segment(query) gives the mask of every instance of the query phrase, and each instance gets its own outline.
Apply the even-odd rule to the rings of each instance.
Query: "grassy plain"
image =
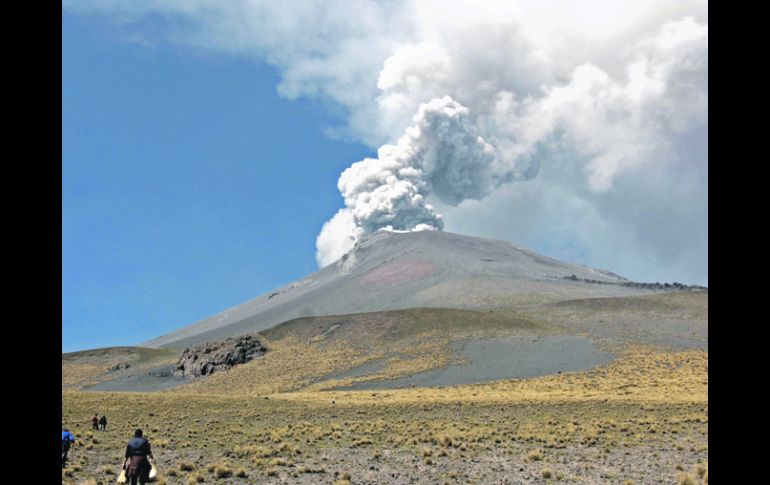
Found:
[[[115,483],[125,445],[136,427],[143,428],[153,445],[161,473],[158,483],[176,484],[293,483],[363,484],[396,483],[628,483],[708,483],[708,353],[703,350],[678,351],[632,344],[616,350],[620,358],[609,364],[586,371],[527,379],[451,387],[377,391],[320,391],[307,386],[295,392],[275,392],[255,384],[241,395],[223,387],[186,386],[167,393],[98,393],[62,390],[63,425],[74,431],[79,441],[71,452],[71,465],[63,474],[63,483]],[[94,413],[106,414],[110,422],[107,432],[91,432],[88,420]],[[285,384],[296,388],[289,373]]]

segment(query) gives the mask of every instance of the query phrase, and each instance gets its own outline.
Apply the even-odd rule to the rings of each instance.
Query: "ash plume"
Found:
[[[498,158],[495,149],[480,136],[470,117],[469,110],[448,96],[421,104],[412,124],[395,145],[384,145],[379,149],[377,159],[368,158],[354,164],[343,172],[339,179],[338,186],[355,227],[354,240],[383,228],[394,230],[439,230],[443,228],[442,218],[424,198],[430,194],[451,205],[456,205],[467,199],[481,199],[490,193],[499,183],[500,177],[494,168]]]
[[[630,0],[626,2],[550,0],[471,1],[465,0],[339,0],[333,10],[322,1],[254,2],[247,0],[66,0],[62,8],[72,12],[109,14],[127,37],[153,40],[164,34],[168,41],[208,52],[234,54],[269,63],[281,77],[276,91],[286,99],[313,98],[331,102],[345,117],[339,125],[323,127],[328,135],[378,148],[376,158],[359,161],[344,172],[338,181],[344,207],[324,224],[316,241],[318,265],[330,264],[352,248],[357,238],[378,229],[409,230],[434,229],[510,240],[595,266],[615,268],[640,280],[688,279],[705,285],[708,281],[708,1]],[[142,26],[158,17],[171,20],[160,30]]]

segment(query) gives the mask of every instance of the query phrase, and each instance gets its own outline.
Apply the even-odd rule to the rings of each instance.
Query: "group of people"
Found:
[[[152,463],[155,459],[151,450],[150,442],[144,437],[142,429],[136,429],[134,433],[134,437],[129,441],[125,453],[125,457],[122,468],[125,472],[126,479],[130,480],[130,485],[144,485],[149,479]],[[68,457],[68,453],[72,445],[75,441],[75,437],[66,427],[62,432],[62,468],[65,468]],[[106,429],[106,418],[103,416],[100,421],[95,414],[92,421],[94,424],[94,429]]]
[[[92,427],[94,430],[98,430],[105,431],[106,429],[107,421],[106,416],[103,415],[101,418],[98,418],[98,414],[95,414],[92,419]]]

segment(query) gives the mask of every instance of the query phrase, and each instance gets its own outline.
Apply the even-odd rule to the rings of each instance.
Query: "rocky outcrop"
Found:
[[[233,337],[217,342],[209,342],[198,346],[185,349],[174,369],[174,375],[192,377],[205,376],[220,371],[226,370],[236,365],[245,363],[264,354],[267,350],[256,337],[249,335]]]
[[[653,283],[648,283],[628,281],[620,283],[595,280],[596,279],[579,278],[574,274],[562,278],[566,280],[582,282],[595,284],[614,285],[631,288],[655,290],[674,291],[705,291],[709,289],[703,286],[695,285],[685,285],[678,282],[670,283],[661,283],[657,282]]]

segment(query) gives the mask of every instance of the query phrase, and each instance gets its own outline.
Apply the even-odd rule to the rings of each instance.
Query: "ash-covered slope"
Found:
[[[558,261],[515,246],[507,242],[435,231],[399,233],[378,231],[363,240],[340,260],[302,279],[194,324],[144,343],[144,347],[180,347],[266,329],[293,318],[424,307],[465,308],[484,308],[582,298],[643,294],[645,290],[621,287],[626,280],[612,273]],[[617,284],[594,284],[587,280]]]

